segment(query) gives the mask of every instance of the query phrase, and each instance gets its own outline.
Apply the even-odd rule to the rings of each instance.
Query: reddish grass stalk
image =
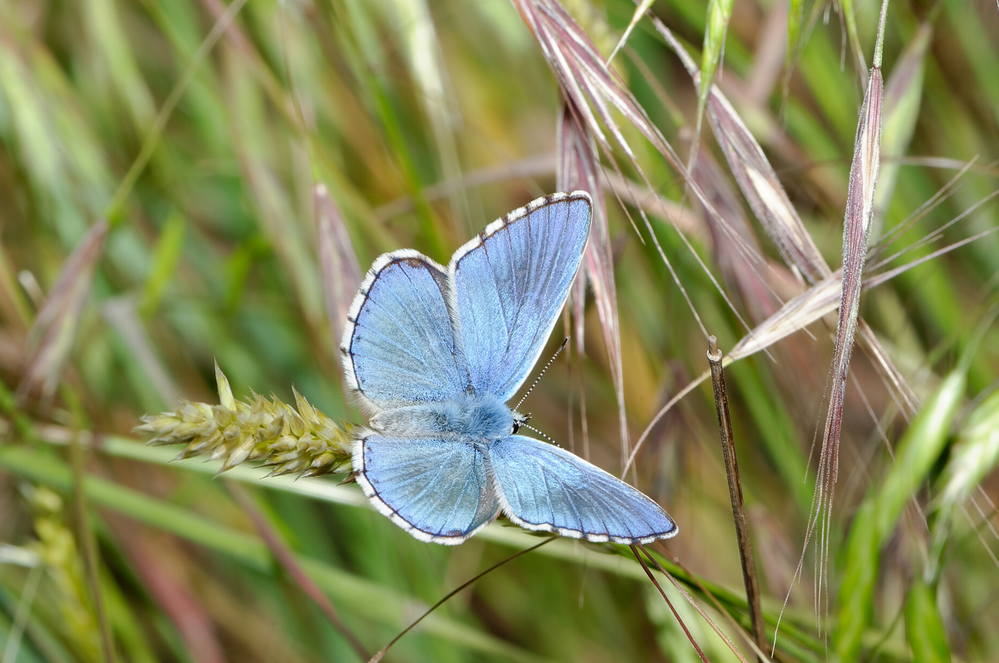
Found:
[[[244,489],[235,482],[225,481],[226,487],[250,518],[259,534],[271,552],[307,596],[319,607],[333,627],[345,638],[360,660],[364,661],[368,659],[367,651],[355,634],[343,623],[332,604],[326,596],[296,561],[292,552],[285,544],[271,526]]]
[[[708,659],[702,649],[696,641],[676,609],[665,593],[662,587],[652,573],[646,562],[639,553],[637,545],[631,545],[630,547],[636,559],[640,564],[648,577],[658,591],[697,654],[703,663],[708,663]]]
[[[775,242],[786,264],[798,273],[808,285],[819,283],[828,278],[832,271],[818,250],[763,151],[725,96],[716,86],[710,92],[708,111],[709,123],[744,196],[769,237]],[[861,341],[873,358],[885,384],[901,399],[900,405],[905,411],[914,412],[916,398],[872,330],[862,320],[858,322]],[[695,62],[667,27],[653,15],[652,24],[676,54],[696,84],[699,75]],[[880,55],[876,53],[875,64],[880,63]]]
[[[839,447],[841,438],[846,387],[850,361],[858,324],[860,297],[863,285],[863,272],[868,251],[868,238],[872,216],[879,161],[883,83],[880,69],[875,66],[871,70],[857,128],[853,160],[851,165],[844,223],[842,285],[834,353],[830,374],[831,378],[830,395],[820,452],[814,510],[805,542],[821,520],[820,543],[819,583],[823,582],[828,560],[828,546],[829,512],[832,506],[839,465]],[[822,595],[821,586],[818,595]]]
[[[81,312],[89,294],[96,265],[102,255],[110,225],[104,220],[100,220],[91,227],[64,264],[56,281],[30,330],[24,376],[17,390],[18,399],[23,399],[37,390],[46,399],[52,396],[59,381],[62,367],[72,347],[75,330]]]
[[[320,183],[314,187],[314,207],[316,218],[316,229],[319,260],[324,283],[322,289],[325,297],[326,311],[334,341],[333,348],[337,345],[342,334],[343,322],[361,279],[360,267],[340,211],[330,196],[326,186]]]
[[[537,549],[559,537],[551,536],[536,544],[506,557],[467,580],[446,594],[401,631],[388,643],[369,659],[369,663],[377,663],[381,661],[393,645],[422,621],[426,617],[452,597],[492,571],[521,556]]]
[[[687,601],[717,635],[722,640],[737,659],[742,663],[747,663],[746,659],[735,646],[733,642],[705,612],[686,588],[651,555],[648,549],[643,546],[642,548],[646,561],[667,578],[674,587]],[[705,591],[704,586],[691,575],[688,584],[699,586],[701,591]],[[706,592],[709,596],[713,596],[710,592]]]
[[[617,404],[622,466],[626,461],[630,446],[624,394],[624,384],[622,354],[612,250],[602,186],[600,180],[600,165],[593,142],[578,111],[571,102],[567,102],[563,109],[558,128],[557,141],[559,153],[557,182],[561,190],[583,189],[589,191],[593,199],[592,222],[589,241],[584,256],[584,270],[573,286],[573,302],[574,334],[578,353],[584,354],[584,318],[585,290],[588,282],[593,292],[605,347],[608,355]]]
[[[765,627],[762,614],[759,589],[756,573],[748,521],[746,515],[732,427],[729,413],[727,391],[722,361],[723,356],[715,337],[711,335],[707,355],[711,371],[714,397],[731,504],[738,544],[752,632],[757,645],[762,651],[766,644]]]

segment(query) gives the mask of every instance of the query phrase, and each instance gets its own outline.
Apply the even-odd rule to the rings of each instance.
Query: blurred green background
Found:
[[[215,403],[213,362],[218,361],[239,397],[258,391],[291,402],[293,386],[335,421],[362,422],[342,391],[336,319],[326,310],[356,288],[357,276],[380,252],[412,246],[440,262],[491,219],[557,187],[561,90],[521,12],[506,0],[254,1],[0,1],[0,370],[4,382],[0,470],[0,651],[4,661],[340,661],[358,656],[261,537],[264,531],[290,549],[367,652],[372,653],[445,592],[537,538],[500,523],[456,549],[420,543],[365,505],[359,491],[332,478],[271,480],[247,464],[215,479],[217,465],[197,459],[169,464],[176,450],[146,447],[130,433],[142,414],[173,409],[182,399]],[[885,35],[883,160],[871,243],[886,255],[915,246],[877,273],[969,238],[974,240],[864,293],[861,311],[914,399],[907,408],[863,350],[853,353],[825,575],[814,541],[794,581],[812,505],[813,474],[824,423],[835,314],[729,368],[730,401],[766,616],[771,628],[789,591],[776,659],[995,660],[999,655],[999,544],[996,527],[999,335],[994,326],[999,256],[995,194],[999,172],[999,12],[993,0],[891,2]],[[707,369],[705,339],[691,309],[727,350],[803,287],[752,214],[705,121],[700,186],[763,257],[755,267],[731,252],[673,167],[614,111],[634,151],[600,148],[609,235],[599,245],[613,261],[625,408],[631,445],[666,402]],[[716,80],[761,146],[818,249],[834,270],[840,265],[847,177],[867,72],[855,56],[872,57],[879,2],[739,0],[726,27],[708,27],[705,3],[659,0],[649,10],[693,50],[725,43]],[[449,601],[387,655],[398,661],[695,661],[698,655],[629,550],[559,540],[497,569]],[[629,479],[663,505],[680,524],[680,536],[655,549],[680,565],[693,605],[669,582],[663,589],[711,661],[739,660],[714,627],[748,660],[753,656],[742,634],[747,615],[710,384],[700,384],[649,433]],[[558,360],[525,407],[551,436],[615,474],[622,468],[611,334],[590,298],[585,307],[585,349]],[[612,69],[669,142],[686,157],[696,126],[697,94],[689,76],[647,18],[637,24]],[[606,58],[632,19],[633,2],[565,0],[561,4]],[[316,184],[325,185],[341,231],[339,270],[325,278],[317,244]],[[650,228],[691,300],[689,306],[651,240]],[[95,432],[94,449],[66,444]],[[884,250],[881,238],[908,219]]]

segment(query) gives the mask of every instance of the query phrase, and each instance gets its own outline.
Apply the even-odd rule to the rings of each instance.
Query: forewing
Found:
[[[476,391],[493,394],[505,401],[513,396],[537,360],[562,308],[581,260],[589,231],[591,202],[585,191],[540,198],[492,223],[476,238],[467,243],[454,254],[449,269],[457,319],[457,334],[466,353],[471,381]]]
[[[474,445],[451,438],[395,438],[372,434],[355,443],[353,462],[357,481],[374,506],[398,525],[420,540],[452,545],[461,543],[498,515],[499,505],[491,480],[487,473],[484,451]]]
[[[383,255],[376,260],[362,284],[349,312],[341,346],[341,351],[348,387],[356,390],[370,403],[380,409],[406,404],[445,400],[466,392],[469,380],[460,349],[456,343],[446,301],[447,277],[442,268],[415,251],[403,250]]]
[[[636,489],[599,468],[559,447],[521,436],[513,435],[496,441],[488,448],[496,488],[504,513],[514,522],[528,529],[550,531],[562,535],[596,542],[643,543],[674,536],[678,531],[675,524],[658,504]]]

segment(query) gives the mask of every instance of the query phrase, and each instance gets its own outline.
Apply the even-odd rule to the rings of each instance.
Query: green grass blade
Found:
[[[950,649],[944,624],[936,603],[936,593],[933,588],[921,581],[917,581],[910,588],[904,611],[906,634],[912,653],[914,663],[949,663],[951,659]]]
[[[191,513],[180,507],[148,496],[109,481],[91,476],[86,479],[85,492],[93,503],[194,542],[252,569],[268,572],[272,563],[266,546],[256,538]],[[412,601],[399,593],[313,559],[298,557],[298,561],[321,588],[338,600],[347,603],[360,616],[395,626],[404,624]],[[470,627],[435,614],[424,620],[424,629],[430,633],[475,651],[502,656],[512,661],[534,662],[544,660]],[[43,459],[36,451],[24,447],[0,446],[0,466],[11,472],[61,490],[68,490],[72,480],[69,468],[54,458]]]
[[[927,400],[899,441],[895,457],[882,480],[874,485],[858,511],[850,528],[845,546],[839,586],[836,624],[833,634],[833,648],[840,661],[854,660],[860,650],[863,633],[871,616],[875,587],[880,566],[880,551],[892,533],[904,507],[927,478],[934,463],[944,449],[952,422],[963,400],[966,377],[960,369],[946,377],[931,398]]]
[[[716,74],[722,61],[728,26],[732,11],[733,0],[710,0],[707,9],[707,19],[705,29],[698,87],[698,103],[695,136],[695,146],[700,134],[703,118]]]
[[[154,249],[149,275],[146,282],[139,308],[144,317],[149,317],[156,311],[171,280],[174,276],[180,258],[187,222],[182,214],[175,212],[168,217]]]
[[[960,432],[950,458],[938,483],[938,494],[933,505],[933,514],[931,530],[932,538],[928,576],[935,581],[944,566],[943,554],[950,539],[954,523],[961,505],[965,503],[989,473],[999,465],[999,389],[984,399],[972,413]]]

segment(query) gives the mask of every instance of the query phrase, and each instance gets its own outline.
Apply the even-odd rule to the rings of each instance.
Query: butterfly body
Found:
[[[377,413],[370,420],[370,428],[382,434],[410,437],[419,437],[438,434],[478,441],[490,441],[511,434],[518,416],[499,399],[489,394],[468,394],[451,400],[388,409]]]
[[[585,191],[543,197],[495,221],[456,252],[446,268],[410,249],[379,256],[368,273],[348,314],[341,347],[347,384],[370,413],[369,427],[355,443],[353,459],[356,480],[377,510],[420,540],[446,544],[460,544],[502,513],[522,527],[595,541],[642,543],[676,535],[676,525],[654,501],[614,476],[559,447],[515,434],[526,418],[506,405],[523,383],[538,358],[564,304],[583,255],[589,231],[591,202]]]

